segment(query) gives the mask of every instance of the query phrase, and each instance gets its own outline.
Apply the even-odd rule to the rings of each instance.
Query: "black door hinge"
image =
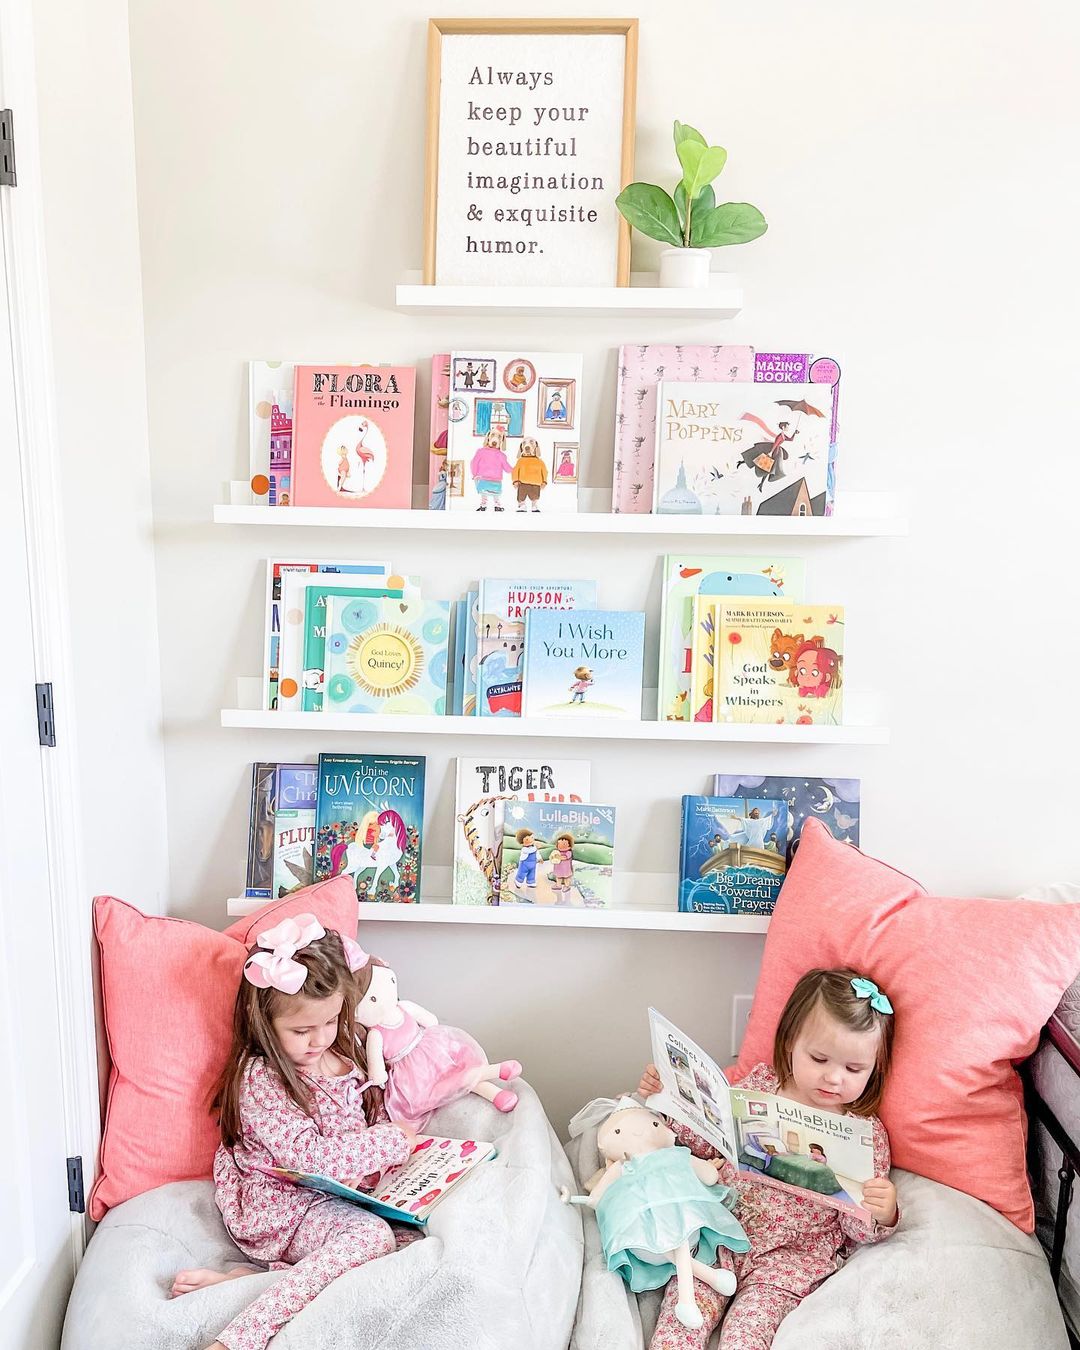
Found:
[[[13,116],[11,109],[5,109],[0,112],[0,185],[16,186]]]
[[[42,683],[35,686],[39,742],[41,746],[55,747],[56,743],[53,691],[51,683]]]
[[[70,1212],[85,1213],[85,1202],[82,1157],[68,1157],[66,1161],[69,1207]]]

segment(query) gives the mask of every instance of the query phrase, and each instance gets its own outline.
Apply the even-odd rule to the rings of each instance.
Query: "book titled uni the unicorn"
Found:
[[[408,509],[411,505],[415,369],[407,366],[321,366],[297,365],[292,455],[293,463],[293,503],[305,506],[346,506]]]
[[[406,598],[376,599],[339,594],[326,595],[325,680],[321,712],[326,713],[392,713],[445,714],[449,656],[450,602]]]
[[[425,762],[423,757],[320,754],[319,775],[314,867],[316,882],[343,874],[352,877],[359,901],[413,903],[419,900],[423,825]]]
[[[498,904],[500,892],[500,862],[505,804],[513,800],[577,803],[589,801],[592,771],[587,761],[552,759],[488,759],[459,758],[457,764],[454,842],[453,903],[467,905]]]
[[[740,723],[787,723],[807,725],[841,725],[842,713],[844,608],[837,606],[812,606],[783,601],[723,599],[717,605],[717,681],[714,708],[714,721]]]
[[[522,712],[525,717],[560,718],[603,717],[640,721],[645,617],[643,612],[575,609],[569,612],[533,610],[526,614]]]

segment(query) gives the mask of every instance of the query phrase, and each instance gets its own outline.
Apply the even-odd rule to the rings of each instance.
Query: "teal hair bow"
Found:
[[[863,978],[858,977],[850,979],[850,983],[858,998],[868,998],[872,1008],[882,1014],[892,1015],[894,1010],[888,998],[873,981]]]

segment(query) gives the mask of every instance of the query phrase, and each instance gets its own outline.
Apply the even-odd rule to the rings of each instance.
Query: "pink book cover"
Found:
[[[297,365],[292,454],[293,503],[299,506],[354,506],[364,508],[411,508],[415,374],[414,367],[380,366],[325,366]]]
[[[657,385],[662,380],[738,382],[754,380],[754,348],[740,345],[660,345],[621,346],[618,367],[612,513],[651,514],[653,504],[656,427]]]
[[[429,459],[428,510],[445,510],[447,485],[445,470],[447,462],[447,455],[451,390],[450,353],[443,353],[432,356],[432,378],[429,431]]]

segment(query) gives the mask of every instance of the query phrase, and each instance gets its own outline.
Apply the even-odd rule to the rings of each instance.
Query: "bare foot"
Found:
[[[258,1268],[252,1266],[238,1265],[226,1271],[219,1271],[205,1268],[186,1270],[179,1272],[171,1288],[171,1296],[175,1297],[233,1279],[260,1272]],[[214,1350],[220,1343],[215,1343],[209,1350]]]

